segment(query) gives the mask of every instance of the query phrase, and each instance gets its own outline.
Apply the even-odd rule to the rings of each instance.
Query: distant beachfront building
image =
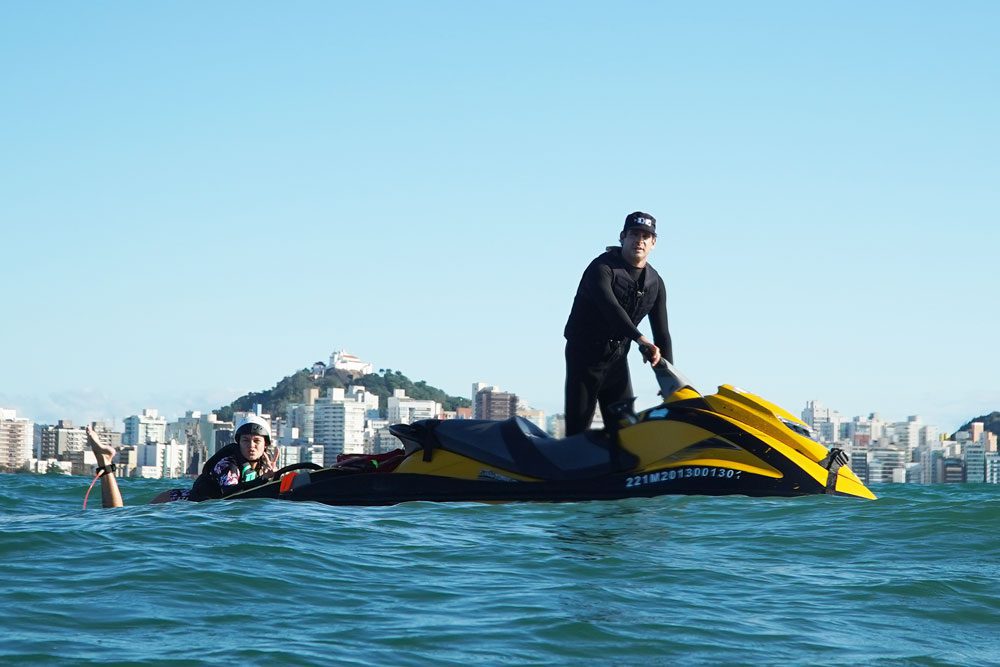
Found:
[[[801,414],[802,419],[813,431],[820,442],[833,443],[838,442],[842,436],[842,426],[844,419],[838,412],[825,406],[820,401],[807,401],[806,407]]]
[[[27,465],[33,457],[34,426],[31,420],[24,418],[17,418],[15,410],[0,408],[0,467],[11,469],[19,469]]]
[[[986,450],[984,442],[980,439],[975,441],[968,441],[963,444],[962,453],[962,458],[965,464],[965,481],[969,483],[984,483],[986,478],[986,461],[985,463]]]
[[[873,483],[892,483],[894,479],[894,471],[898,469],[905,469],[908,462],[905,451],[901,449],[892,447],[875,447],[868,452],[868,482]],[[895,473],[898,478],[899,473]]]
[[[180,443],[172,439],[169,443],[155,442],[140,445],[136,447],[138,469],[141,476],[155,478],[178,478],[185,475],[188,467],[188,448],[187,443]]]
[[[893,424],[893,437],[895,442],[905,451],[911,451],[917,448],[921,441],[921,432],[924,428],[919,416],[909,416],[907,422],[900,422]]]
[[[473,405],[475,419],[492,420],[505,420],[516,415],[518,404],[518,398],[516,394],[500,391],[498,387],[486,387],[479,390],[475,395]]]
[[[125,429],[122,439],[122,445],[133,446],[158,442],[166,442],[166,418],[159,415],[157,410],[148,408],[142,410],[142,414],[130,416],[125,419]]]
[[[991,484],[1000,484],[1000,453],[994,452],[989,452],[984,456],[985,470],[985,482]]]
[[[390,424],[402,423],[409,424],[424,419],[438,419],[443,411],[440,403],[430,400],[407,397],[404,389],[395,389],[393,396],[387,398],[387,419]]]
[[[211,412],[206,414],[199,411],[187,411],[184,416],[167,424],[164,441],[176,440],[187,444],[190,448],[188,454],[189,460],[201,464],[217,451],[218,432],[224,431],[226,435],[222,447],[229,443],[234,423],[220,420],[215,412]]]
[[[46,459],[65,459],[70,452],[84,451],[87,447],[87,438],[85,430],[81,428],[75,428],[70,420],[59,420],[56,425],[43,425],[39,431],[39,458]]]
[[[313,433],[316,444],[322,445],[324,449],[324,466],[334,465],[338,454],[361,454],[365,452],[365,420],[373,408],[378,411],[378,396],[361,387],[352,386],[346,391],[342,388],[332,388],[315,403]]]
[[[294,437],[294,443],[300,445],[309,444],[315,442],[314,430],[315,418],[315,405],[319,398],[319,389],[315,387],[309,387],[303,390],[302,403],[288,403],[285,408],[285,424],[289,429],[293,429],[298,432]],[[288,444],[292,443],[282,440]]]
[[[936,476],[940,483],[962,483],[966,482],[964,461],[960,458],[954,457],[942,458],[939,462],[939,470]]]
[[[343,350],[335,351],[331,356],[329,367],[333,368],[337,370],[342,370],[358,376],[368,375],[374,373],[374,368],[372,364],[363,361],[355,355],[350,354]]]

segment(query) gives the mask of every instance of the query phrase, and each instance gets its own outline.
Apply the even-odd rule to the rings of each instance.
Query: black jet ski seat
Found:
[[[556,439],[523,417],[516,416],[503,421],[479,420],[423,420],[410,424],[395,424],[390,427],[391,432],[402,440],[407,454],[422,448],[425,461],[431,460],[434,450],[441,449],[504,470],[543,480],[576,480],[600,476],[633,468],[637,465],[639,459],[620,449],[615,438],[602,431],[593,430],[564,439]]]

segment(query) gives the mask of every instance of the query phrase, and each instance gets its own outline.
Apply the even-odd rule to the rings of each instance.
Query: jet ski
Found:
[[[829,449],[812,438],[809,426],[792,414],[758,396],[729,385],[721,385],[715,394],[700,395],[680,372],[664,360],[654,369],[664,402],[637,414],[632,407],[633,399],[615,406],[615,418],[609,426],[558,440],[519,416],[504,421],[432,419],[390,426],[391,432],[402,441],[403,449],[375,456],[349,455],[327,469],[308,462],[289,466],[226,498],[269,498],[343,505],[388,505],[410,501],[478,501],[482,502],[607,500],[677,494],[769,496],[835,495],[871,499],[877,498],[849,468],[847,456],[838,448]]]

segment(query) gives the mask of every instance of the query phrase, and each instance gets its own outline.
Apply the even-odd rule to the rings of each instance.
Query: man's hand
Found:
[[[644,360],[654,366],[655,366],[661,361],[661,354],[659,349],[654,343],[644,336],[641,336],[637,342],[640,347]]]

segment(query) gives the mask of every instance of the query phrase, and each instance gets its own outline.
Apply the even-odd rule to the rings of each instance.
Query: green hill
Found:
[[[369,391],[378,395],[381,414],[385,417],[388,399],[395,389],[403,389],[408,397],[423,400],[433,400],[442,404],[445,410],[453,410],[457,407],[467,407],[471,405],[470,400],[463,397],[450,396],[442,390],[429,385],[423,380],[414,382],[400,372],[387,369],[355,379],[338,371],[315,379],[309,369],[303,369],[282,379],[271,389],[247,393],[215,411],[221,420],[231,421],[234,411],[250,411],[254,404],[261,404],[265,413],[275,416],[283,416],[288,403],[302,403],[304,390],[315,387],[320,389],[321,396],[328,388],[345,388],[350,384],[363,386]]]
[[[984,429],[1000,436],[1000,411],[994,411],[989,414],[977,417],[970,420],[957,430],[959,431],[968,430],[973,422],[980,422],[984,423]],[[953,439],[956,434],[952,434]]]

